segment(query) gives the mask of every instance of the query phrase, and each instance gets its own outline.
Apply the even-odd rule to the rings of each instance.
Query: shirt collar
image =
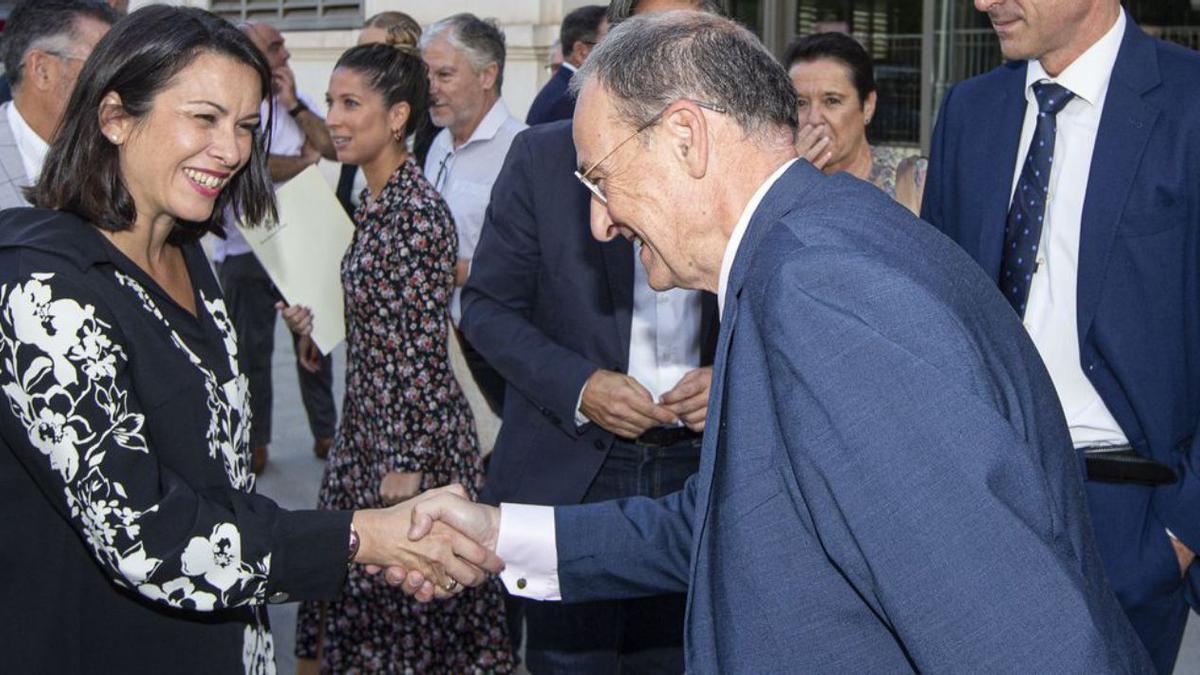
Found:
[[[1041,81],[1055,82],[1067,88],[1079,98],[1093,106],[1102,103],[1121,44],[1126,26],[1125,14],[1123,9],[1114,24],[1105,35],[1100,38],[1056,77],[1048,75],[1038,60],[1031,60],[1028,64],[1025,89],[1027,102],[1034,100],[1032,85]]]
[[[38,180],[44,161],[49,149],[48,143],[44,140],[30,127],[17,108],[16,103],[11,101],[6,104],[8,108],[8,117],[11,129],[26,172],[26,180],[34,183]]]
[[[718,281],[718,303],[719,313],[722,317],[725,304],[725,297],[732,267],[742,240],[748,228],[750,221],[766,194],[776,182],[797,160],[792,159],[782,165],[762,183],[747,203],[743,210],[726,246],[723,256]]]
[[[578,70],[575,66],[570,63],[564,60],[559,66],[568,70],[569,72],[574,73]]]
[[[460,150],[464,147],[478,141],[492,140],[500,130],[506,120],[511,116],[508,107],[502,98],[498,98],[488,112],[483,118],[467,141],[467,142],[455,150]],[[449,141],[453,144],[452,136]]]

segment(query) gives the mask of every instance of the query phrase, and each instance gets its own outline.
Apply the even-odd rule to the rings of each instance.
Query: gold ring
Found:
[[[448,592],[454,592],[459,586],[459,581],[452,579],[445,584],[444,589]]]

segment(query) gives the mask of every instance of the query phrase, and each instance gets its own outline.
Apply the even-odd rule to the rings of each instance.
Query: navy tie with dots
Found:
[[[1056,133],[1056,116],[1074,96],[1071,91],[1055,83],[1039,82],[1032,86],[1039,107],[1034,134],[1014,192],[1006,223],[1004,249],[999,286],[1019,316],[1024,316],[1032,279],[1037,267],[1037,254],[1043,226]]]

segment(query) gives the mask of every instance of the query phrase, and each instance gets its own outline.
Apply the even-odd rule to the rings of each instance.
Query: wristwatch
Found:
[[[288,110],[288,114],[293,117],[297,116],[301,112],[308,110],[308,108],[304,102],[300,100],[298,100],[295,106]]]
[[[349,563],[353,563],[359,550],[360,544],[360,540],[357,532],[352,522],[349,529],[348,557],[347,562]]]

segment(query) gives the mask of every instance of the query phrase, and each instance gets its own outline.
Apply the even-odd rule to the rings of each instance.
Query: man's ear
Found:
[[[667,133],[668,142],[675,157],[684,164],[691,178],[703,178],[706,174],[710,151],[708,122],[701,108],[690,101],[679,101],[664,113],[663,125]]]
[[[134,123],[134,118],[130,116],[124,107],[120,95],[110,90],[102,99],[98,109],[98,119],[101,132],[115,145],[120,145],[127,141],[133,129]]]
[[[23,74],[22,85],[28,83],[40,91],[47,92],[54,90],[54,86],[61,65],[57,56],[39,49],[33,49],[27,51],[23,60]]]
[[[480,72],[481,84],[485,90],[490,90],[494,88],[497,79],[499,75],[499,64],[493,63],[487,66],[484,70]]]

